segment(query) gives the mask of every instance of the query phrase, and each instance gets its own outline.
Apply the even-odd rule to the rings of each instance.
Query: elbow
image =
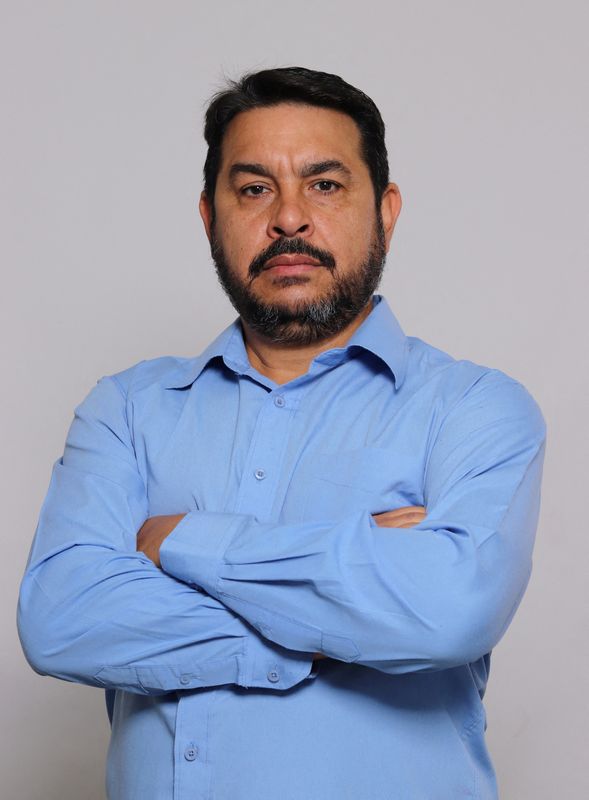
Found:
[[[501,638],[511,619],[511,615],[507,618],[496,610],[488,609],[478,612],[471,608],[465,613],[455,613],[452,617],[451,612],[439,619],[431,638],[432,645],[430,655],[433,669],[446,669],[474,662],[491,652]]]
[[[56,637],[59,633],[51,623],[52,609],[48,600],[33,583],[25,578],[20,593],[17,611],[17,629],[22,649],[27,662],[38,675],[53,675],[56,667],[54,655],[61,649]]]
[[[442,626],[433,638],[430,655],[432,668],[437,670],[448,669],[477,661],[491,651],[495,645],[497,640],[489,634],[484,625],[470,628],[458,628],[454,626]]]
[[[18,605],[17,618],[17,629],[22,649],[27,662],[38,675],[50,675],[52,670],[51,646],[48,640],[47,631],[43,618],[31,612],[30,604],[23,602],[22,595]]]
[[[522,599],[528,583],[530,572],[530,567],[511,577],[510,581],[485,582],[480,573],[466,584],[458,583],[451,596],[438,594],[435,603],[430,604],[428,618],[431,623],[431,657],[435,669],[449,668],[475,662],[492,651],[504,635]]]
[[[25,578],[20,593],[17,612],[17,629],[22,649],[27,662],[37,674],[45,676],[50,675],[64,680],[90,682],[82,676],[87,672],[83,664],[75,664],[76,657],[69,632],[71,627],[60,611],[31,579]]]
[[[46,658],[46,655],[42,648],[28,636],[23,634],[22,630],[19,627],[19,637],[24,655],[27,662],[34,672],[41,676],[52,675],[50,659]]]

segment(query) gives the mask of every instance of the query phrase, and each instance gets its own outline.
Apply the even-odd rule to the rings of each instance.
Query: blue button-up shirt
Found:
[[[106,771],[110,800],[444,800],[496,797],[495,776],[484,741],[485,717],[482,701],[489,669],[489,653],[505,631],[527,585],[538,510],[545,423],[535,403],[520,384],[500,372],[454,359],[418,339],[405,336],[385,301],[377,295],[371,312],[346,345],[316,356],[305,375],[279,386],[249,364],[239,323],[234,323],[197,359],[159,358],[101,380],[76,410],[63,456],[55,465],[21,591],[18,622],[25,653],[37,672],[105,688],[113,730]],[[136,532],[149,516],[187,513],[162,546],[160,570],[136,548]],[[428,516],[412,529],[378,527],[371,515],[409,505],[425,505]],[[330,658],[312,661],[318,650]]]

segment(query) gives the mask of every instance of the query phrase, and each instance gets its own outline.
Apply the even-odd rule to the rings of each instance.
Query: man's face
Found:
[[[353,119],[342,113],[309,105],[286,104],[239,113],[227,128],[222,147],[222,159],[215,192],[214,215],[204,195],[201,199],[201,212],[211,244],[211,249],[220,281],[244,322],[273,342],[308,344],[339,333],[365,308],[379,282],[400,201],[396,187],[390,184],[382,204],[376,205],[369,169],[361,157],[360,133]]]

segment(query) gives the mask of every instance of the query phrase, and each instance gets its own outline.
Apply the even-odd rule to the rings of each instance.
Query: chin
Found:
[[[307,276],[290,275],[292,276],[285,276],[277,277],[272,280],[271,287],[266,291],[262,293],[256,293],[257,299],[261,302],[271,304],[289,304],[306,303],[319,301],[325,298],[329,293],[329,289],[322,289],[318,287],[312,279]]]
[[[269,308],[281,309],[293,313],[299,313],[312,306],[314,306],[330,299],[329,293],[321,292],[309,292],[286,291],[256,298],[258,303]]]

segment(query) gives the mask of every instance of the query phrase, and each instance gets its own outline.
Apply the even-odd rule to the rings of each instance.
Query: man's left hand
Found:
[[[143,552],[157,567],[161,567],[159,555],[160,548],[163,542],[185,515],[179,514],[177,515],[161,515],[148,518],[140,529],[137,535],[137,551]]]

